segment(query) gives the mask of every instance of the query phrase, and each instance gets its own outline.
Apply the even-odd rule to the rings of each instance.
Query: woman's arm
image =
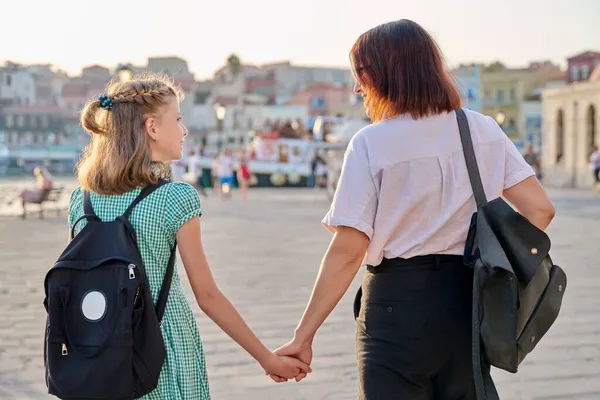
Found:
[[[335,228],[334,235],[322,261],[321,266],[310,299],[295,333],[296,338],[303,342],[311,342],[316,332],[344,295],[357,273],[363,261],[369,242],[368,236],[356,229],[342,226]]]
[[[310,365],[312,358],[312,342],[317,331],[327,317],[339,302],[347,290],[355,276],[364,258],[370,240],[363,232],[349,227],[342,226],[330,228],[334,230],[334,235],[327,251],[323,258],[319,272],[310,299],[292,340],[288,343],[276,350],[275,354],[293,356]],[[307,375],[301,372],[296,378],[297,382]]]
[[[553,219],[555,214],[555,210],[552,203],[543,187],[536,177],[532,176],[503,191],[503,196],[516,207],[518,211],[534,225],[541,230],[545,230]]]

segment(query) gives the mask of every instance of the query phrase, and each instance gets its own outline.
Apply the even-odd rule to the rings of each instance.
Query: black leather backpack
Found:
[[[490,375],[489,367],[493,366],[515,374],[521,362],[536,346],[549,329],[558,316],[567,282],[566,273],[558,266],[554,265],[549,255],[550,241],[547,235],[532,224],[501,198],[487,202],[478,168],[466,115],[461,108],[456,113],[464,154],[477,209],[472,218],[465,250],[465,263],[474,269],[472,321],[473,319],[473,369],[478,400],[497,400],[499,396]]]

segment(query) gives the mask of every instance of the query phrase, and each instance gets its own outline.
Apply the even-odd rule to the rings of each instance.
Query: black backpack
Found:
[[[147,276],[138,247],[136,233],[128,218],[135,206],[167,181],[161,180],[157,184],[144,188],[124,213],[113,221],[102,222],[94,212],[88,191],[83,194],[84,215],[75,222],[71,231],[71,241],[45,277],[45,304],[47,319],[44,348],[44,359],[48,392],[62,399],[135,399],[147,394],[156,388],[166,353],[160,326],[166,305],[174,268],[176,244],[172,251],[156,306],[153,302]],[[75,237],[75,227],[83,218],[89,221]]]
[[[479,171],[466,114],[459,108],[456,113],[467,170],[477,206],[477,210],[472,217],[465,248],[465,263],[474,269],[472,323],[472,360],[477,400],[498,400],[499,396],[490,375],[490,365],[515,374],[521,362],[536,346],[553,324],[558,316],[567,284],[567,278],[563,269],[553,263],[549,255],[551,245],[549,237],[526,219],[501,198],[487,201]]]

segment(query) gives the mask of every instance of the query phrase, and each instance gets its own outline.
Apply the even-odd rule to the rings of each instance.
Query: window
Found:
[[[14,125],[14,116],[11,114],[7,114],[5,118],[6,127],[8,128],[12,128]]]
[[[582,65],[581,68],[581,80],[587,80],[589,77],[589,69],[588,65]]]
[[[514,88],[510,89],[510,100],[516,100],[516,92]]]
[[[504,95],[505,95],[503,90],[498,90],[497,93],[497,101],[500,103],[504,102]]]
[[[12,84],[12,76],[8,74],[6,76],[6,84],[7,86],[11,86]]]
[[[30,145],[34,143],[34,137],[32,133],[31,132],[27,132],[22,135],[22,144],[25,145]]]
[[[314,109],[317,109],[321,110],[325,108],[326,104],[325,97],[321,95],[315,95],[311,97],[310,102],[310,107]]]
[[[573,65],[571,68],[571,80],[574,81],[578,81],[579,79],[579,68],[577,65]]]
[[[345,72],[343,71],[333,71],[333,82],[336,83],[344,83],[345,81]]]
[[[512,118],[511,118],[508,121],[507,128],[510,132],[511,131],[515,129],[515,120]]]
[[[466,96],[469,101],[473,101],[476,100],[476,96],[475,91],[473,88],[468,88],[467,91],[467,96]]]
[[[24,125],[24,116],[22,115],[18,115],[17,118],[17,126],[19,127],[23,127]]]

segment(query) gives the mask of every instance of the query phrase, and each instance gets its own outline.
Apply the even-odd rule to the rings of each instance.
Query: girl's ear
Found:
[[[144,128],[146,133],[149,137],[151,139],[156,141],[157,139],[156,125],[156,121],[154,118],[150,117],[149,119],[148,117],[144,123]]]

